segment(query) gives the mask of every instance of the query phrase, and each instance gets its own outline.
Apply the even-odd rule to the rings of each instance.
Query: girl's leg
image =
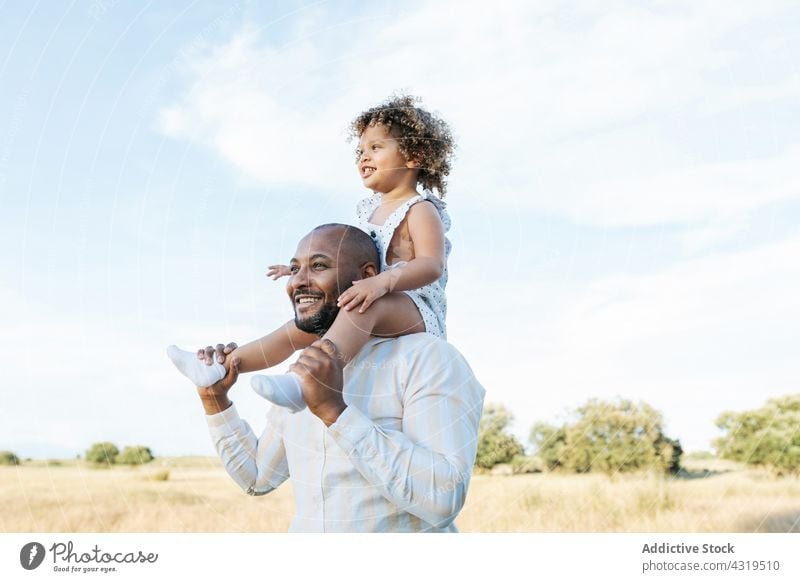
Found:
[[[239,367],[240,372],[252,372],[272,367],[286,360],[296,351],[309,346],[320,337],[313,334],[305,332],[297,328],[292,319],[278,329],[259,339],[239,347],[226,357],[224,368],[228,370],[233,357],[239,357],[241,361]]]
[[[340,310],[333,324],[323,337],[332,341],[337,348],[344,366],[354,358],[372,336],[396,337],[425,331],[424,322],[414,302],[404,293],[390,293],[374,302],[366,312],[360,313],[355,309],[351,311]],[[254,376],[251,381],[251,385],[258,394],[277,405],[286,407],[296,413],[306,407],[299,379],[295,374],[290,373],[285,375],[261,376]]]
[[[198,359],[196,353],[181,350],[175,346],[170,346],[167,351],[169,357],[179,370],[197,386],[208,386],[215,383],[226,375],[233,357],[239,357],[241,361],[239,368],[241,372],[250,372],[267,368],[287,360],[295,350],[307,347],[319,337],[299,330],[293,321],[289,321],[278,329],[263,337],[238,348],[228,355],[223,365],[215,361],[210,366]]]
[[[335,343],[344,364],[350,363],[372,336],[387,337],[397,337],[426,331],[422,317],[412,299],[402,292],[395,292],[386,295],[374,302],[366,312],[360,314],[357,307],[350,311],[340,311],[331,327],[323,337]]]

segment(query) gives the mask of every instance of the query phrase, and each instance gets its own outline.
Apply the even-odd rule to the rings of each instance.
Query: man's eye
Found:
[[[374,150],[379,148],[380,147],[376,144],[372,146],[373,151]]]
[[[314,263],[313,266],[315,269],[320,270],[325,268],[326,266],[325,264],[321,263]]]
[[[290,265],[289,269],[291,273],[295,273],[299,271],[299,267],[295,265],[291,266]]]

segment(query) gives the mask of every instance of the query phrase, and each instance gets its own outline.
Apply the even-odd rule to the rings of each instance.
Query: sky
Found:
[[[690,450],[710,450],[720,412],[758,408],[769,398],[800,391],[800,73],[800,7],[789,1],[458,2],[411,1],[339,2],[143,2],[139,1],[0,2],[0,334],[6,362],[0,413],[0,448],[33,458],[74,456],[98,441],[150,446],[156,455],[214,454],[193,386],[174,370],[163,352],[168,343],[193,348],[216,342],[245,342],[272,330],[292,315],[283,284],[265,278],[266,265],[288,260],[300,238],[318,223],[354,221],[356,202],[366,195],[355,170],[346,128],[356,114],[398,91],[411,92],[452,126],[458,149],[446,196],[452,220],[447,339],[464,354],[487,393],[486,402],[504,404],[516,416],[512,430],[525,442],[534,422],[560,423],[590,398],[643,400],[663,413],[666,434]],[[241,380],[230,396],[257,431],[264,425],[265,403]]]

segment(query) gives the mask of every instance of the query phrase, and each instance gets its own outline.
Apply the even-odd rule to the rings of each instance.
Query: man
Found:
[[[393,338],[373,338],[344,369],[332,342],[321,339],[303,351],[290,369],[300,376],[307,408],[295,415],[282,407],[272,407],[268,413],[266,427],[259,438],[239,416],[227,393],[238,378],[238,363],[235,358],[226,377],[210,387],[198,389],[214,445],[229,475],[250,495],[268,494],[291,476],[297,510],[289,531],[321,532],[456,532],[454,520],[464,504],[477,448],[477,431],[485,392],[462,357],[449,343],[428,334],[422,333]],[[301,240],[292,261],[293,273],[287,285],[298,327],[323,335],[339,312],[335,300],[354,281],[378,274],[379,259],[370,237],[356,227],[334,224],[318,227]],[[294,297],[312,294],[323,298],[298,312]]]

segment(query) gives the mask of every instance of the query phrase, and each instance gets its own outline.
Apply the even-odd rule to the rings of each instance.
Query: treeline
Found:
[[[84,456],[85,461],[95,466],[128,465],[140,465],[148,463],[154,459],[151,448],[139,445],[125,447],[121,452],[116,445],[110,442],[99,442],[93,444],[86,452]],[[0,465],[18,465],[22,462],[17,455],[9,451],[0,451]]]
[[[683,451],[679,439],[664,434],[662,413],[646,403],[620,399],[613,401],[591,399],[570,414],[571,421],[557,425],[540,422],[531,427],[529,440],[533,453],[526,454],[525,447],[507,430],[514,417],[503,405],[486,404],[480,423],[475,466],[480,470],[489,470],[501,464],[508,465],[509,472],[520,473],[546,471],[622,473],[643,470],[655,470],[674,474],[680,470]],[[716,425],[723,435],[713,441],[713,446],[718,457],[768,469],[779,475],[800,473],[800,393],[768,400],[761,408],[740,412],[725,411],[716,419]],[[112,442],[97,442],[85,452],[85,460],[95,466],[126,465],[143,465],[154,459],[151,449],[145,446],[127,446],[121,451]],[[12,451],[0,451],[0,465],[18,465],[21,461]]]
[[[485,407],[480,424],[476,467],[482,470],[491,469],[501,464],[507,464],[509,472],[522,473],[550,470],[578,473],[597,472],[611,473],[653,470],[674,474],[680,471],[683,451],[679,439],[664,434],[662,414],[647,403],[620,399],[613,401],[591,399],[570,413],[571,421],[560,424],[538,423],[531,428],[529,439],[533,454],[525,454],[524,446],[507,430],[514,417],[503,405],[490,404]],[[800,473],[800,393],[768,400],[760,409],[741,412],[723,412],[715,422],[723,434],[712,443],[718,457],[769,469],[779,475]]]
[[[85,455],[85,460],[96,465],[140,465],[148,463],[154,459],[150,448],[141,445],[125,447],[121,452],[112,442],[100,442],[92,445]]]

